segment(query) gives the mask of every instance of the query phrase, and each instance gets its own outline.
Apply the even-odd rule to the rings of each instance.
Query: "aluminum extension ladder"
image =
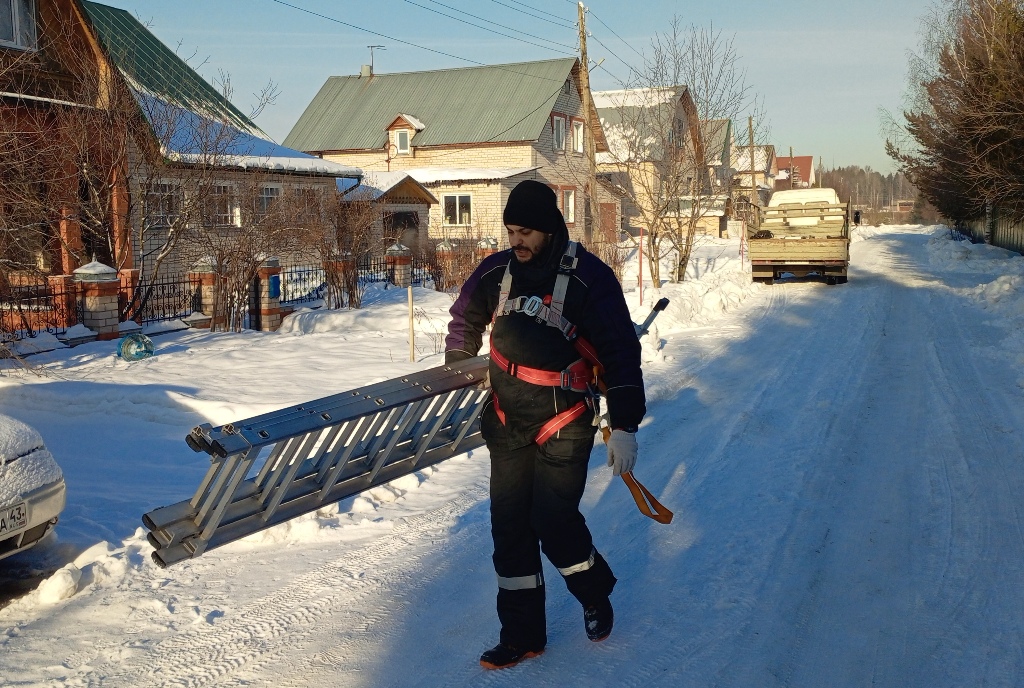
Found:
[[[143,516],[155,562],[162,568],[306,513],[483,445],[478,419],[490,391],[486,384],[489,356],[478,356],[450,366],[441,366],[217,427],[206,424],[194,428],[185,440],[194,451],[209,453],[211,464],[192,499],[153,510]]]

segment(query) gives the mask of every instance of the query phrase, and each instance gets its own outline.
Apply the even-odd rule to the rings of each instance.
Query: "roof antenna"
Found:
[[[371,45],[367,46],[370,50],[370,76],[374,75],[373,74],[374,56],[373,49],[379,49],[384,50],[387,48],[383,45]]]

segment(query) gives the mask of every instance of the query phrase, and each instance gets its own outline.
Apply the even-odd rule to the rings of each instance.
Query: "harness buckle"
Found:
[[[563,254],[560,260],[558,269],[559,273],[570,274],[575,270],[579,259],[573,255]]]
[[[522,312],[531,317],[536,316],[543,304],[542,299],[535,295],[528,298],[522,308]]]

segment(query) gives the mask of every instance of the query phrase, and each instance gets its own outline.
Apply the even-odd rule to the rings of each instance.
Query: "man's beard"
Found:
[[[551,239],[550,235],[545,235],[545,239],[541,245],[535,250],[525,246],[514,249],[517,259],[520,262],[525,264],[533,262],[537,259],[539,255],[543,253],[550,243]]]

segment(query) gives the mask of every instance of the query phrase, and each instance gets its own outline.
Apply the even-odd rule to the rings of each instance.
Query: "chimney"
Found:
[[[371,77],[373,74],[372,65],[362,64],[360,71],[360,78],[367,77]]]

